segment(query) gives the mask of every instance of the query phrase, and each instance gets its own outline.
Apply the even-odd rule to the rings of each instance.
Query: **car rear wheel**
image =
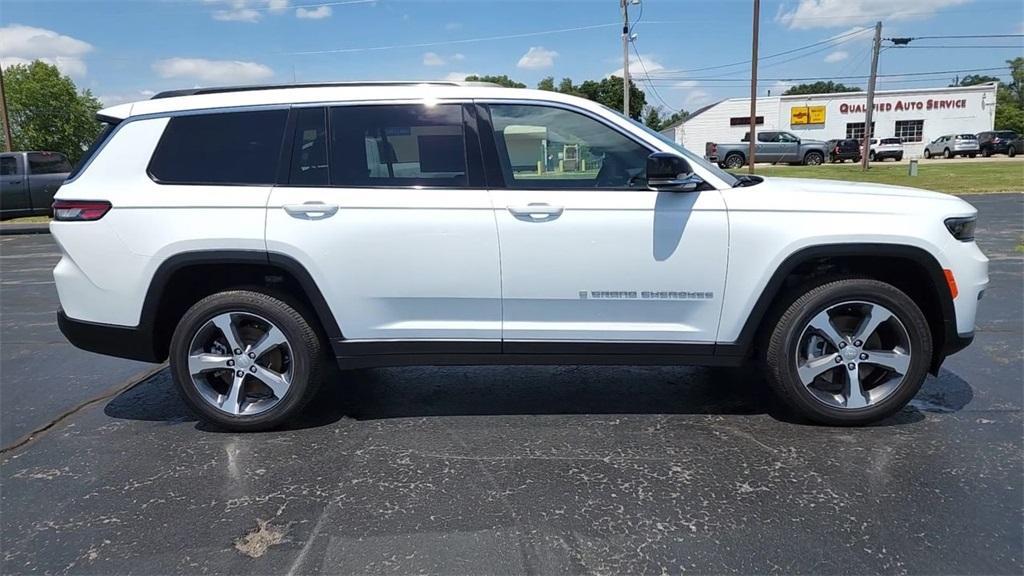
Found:
[[[726,156],[724,164],[727,169],[736,169],[740,168],[744,165],[745,161],[744,157],[738,153],[734,153]]]
[[[1008,147],[1007,151],[1007,155],[1012,158],[1016,156],[1016,151],[1015,147],[1011,145],[1011,146]]]
[[[991,156],[992,152],[990,148],[984,148],[982,151],[982,155],[987,158]]]
[[[815,422],[833,425],[855,425],[866,424],[890,416],[902,408],[918,391],[926,376],[932,353],[932,340],[926,319],[913,300],[892,285],[868,278],[840,278],[811,288],[795,299],[782,314],[771,333],[764,353],[770,384],[778,396],[795,411]]]
[[[175,381],[185,401],[202,419],[226,429],[241,431],[265,430],[277,427],[299,412],[309,400],[319,385],[321,350],[319,337],[308,321],[291,305],[267,294],[250,291],[230,291],[212,295],[192,306],[181,319],[172,337],[170,349],[170,366]]]
[[[949,148],[946,149],[944,149],[943,153],[943,157],[946,159],[951,159],[953,156]]]
[[[811,165],[815,166],[823,163],[823,157],[821,153],[812,151],[813,152],[809,152],[805,155],[803,163],[806,165]]]
[[[873,152],[869,152],[869,160],[873,162],[876,160],[876,153],[872,151]]]

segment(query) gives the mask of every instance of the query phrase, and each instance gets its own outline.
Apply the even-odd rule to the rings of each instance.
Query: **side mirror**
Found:
[[[648,188],[652,190],[663,191],[691,192],[697,190],[704,182],[701,178],[695,175],[685,159],[674,154],[663,152],[655,152],[648,156],[646,164],[646,172]]]

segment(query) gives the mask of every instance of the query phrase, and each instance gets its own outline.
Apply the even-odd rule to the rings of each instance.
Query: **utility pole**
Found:
[[[7,152],[11,152],[13,148],[10,124],[6,97],[6,93],[4,87],[2,66],[0,66],[0,117],[1,115],[4,129],[4,150]]]
[[[867,171],[869,167],[870,141],[873,135],[873,131],[872,127],[873,123],[874,99],[878,67],[878,63],[881,44],[882,21],[876,22],[872,54],[871,70],[869,79],[866,103],[866,113],[864,135],[864,141],[862,147],[862,170]]]
[[[626,117],[630,117],[630,85],[629,62],[629,51],[630,33],[629,28],[628,5],[631,0],[620,0],[623,20],[622,40],[623,56],[623,88],[624,92],[623,107],[623,112]]]
[[[756,157],[756,124],[757,112],[756,108],[757,92],[758,50],[760,0],[754,0],[753,7],[752,39],[751,80],[750,110],[748,162],[748,173],[754,174],[754,165]]]

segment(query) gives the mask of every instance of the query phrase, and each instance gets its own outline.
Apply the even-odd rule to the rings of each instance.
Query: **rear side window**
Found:
[[[30,174],[38,175],[53,174],[65,174],[71,172],[72,168],[66,157],[62,154],[51,152],[36,152],[27,154]]]
[[[5,157],[0,157],[0,176],[12,176],[18,174],[16,157],[7,156]]]
[[[297,110],[289,182],[293,186],[320,186],[329,184],[329,177],[326,120],[326,108],[308,108]]]
[[[336,186],[416,186],[467,187],[467,169],[462,106],[457,104],[432,106],[416,105],[380,105],[335,107],[330,110],[330,182]]]
[[[261,111],[216,113],[174,117],[170,119],[150,162],[149,171],[152,178],[160,183],[179,184],[266,185],[275,183],[288,110],[265,110]]]

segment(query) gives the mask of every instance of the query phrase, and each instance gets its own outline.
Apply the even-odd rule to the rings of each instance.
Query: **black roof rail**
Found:
[[[299,83],[285,84],[250,85],[198,88],[163,91],[154,95],[150,99],[159,99],[183,96],[266,90],[298,88],[378,86],[409,86],[425,84],[444,86],[462,86],[466,85],[481,86],[498,86],[492,83],[480,82],[433,81],[337,81],[333,82]]]

